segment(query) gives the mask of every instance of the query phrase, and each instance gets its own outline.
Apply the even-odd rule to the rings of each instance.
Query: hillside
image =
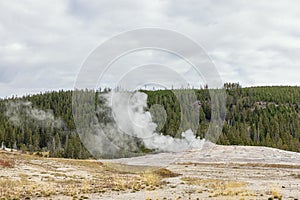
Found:
[[[226,107],[226,118],[218,144],[231,145],[249,145],[273,147],[285,150],[300,152],[300,126],[299,122],[300,114],[300,87],[291,87],[285,86],[242,88],[237,84],[225,84],[227,96]],[[50,92],[28,96],[3,99],[0,102],[0,145],[2,141],[4,146],[31,152],[45,152],[49,151],[51,157],[81,158],[88,158],[92,156],[89,153],[83,146],[76,132],[72,114],[72,91],[61,91],[57,92]],[[158,126],[162,134],[178,137],[178,132],[185,131],[180,129],[179,125],[181,121],[181,110],[179,104],[171,90],[160,90],[158,91],[144,91],[148,96],[148,108],[155,104],[160,104],[165,108],[167,116],[166,123],[159,127],[159,120],[155,117],[157,113],[152,113],[154,122],[158,122]],[[204,139],[211,117],[211,102],[208,88],[193,90],[197,96],[199,103],[199,122],[200,126],[195,129],[190,123],[188,119],[183,118],[182,127],[186,129],[191,128],[197,136]],[[111,121],[111,118],[103,113],[97,116],[99,121]],[[184,89],[176,91],[183,96],[188,89]],[[103,106],[103,102],[99,99],[96,106]],[[141,143],[142,152],[146,151]],[[184,116],[189,117],[189,112]]]

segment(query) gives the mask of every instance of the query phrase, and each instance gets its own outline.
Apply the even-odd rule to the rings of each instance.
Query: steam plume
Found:
[[[102,132],[101,131],[103,137],[112,139],[112,143],[117,147],[125,147],[128,151],[130,148],[137,149],[136,140],[132,140],[132,138],[136,138],[143,143],[146,148],[155,150],[159,152],[178,152],[193,148],[199,148],[201,149],[205,141],[195,137],[194,133],[189,129],[181,134],[182,138],[174,138],[170,136],[165,136],[155,131],[157,126],[152,120],[150,112],[145,111],[147,104],[147,96],[145,93],[137,92],[133,93],[127,92],[120,92],[116,93],[110,92],[112,93],[100,95],[100,99],[105,102],[106,111],[102,108],[97,110],[101,117],[101,112],[107,112],[105,113],[111,112],[110,116],[114,122],[105,125],[100,121]],[[98,136],[100,147],[103,143],[103,138]],[[105,151],[104,148],[101,149]]]
[[[52,110],[45,111],[33,107],[32,103],[29,101],[11,101],[6,103],[6,112],[5,114],[8,118],[10,122],[17,126],[22,126],[27,123],[32,122],[33,122],[39,126],[41,127],[62,128],[64,124],[62,120],[60,119],[55,119],[54,115]]]

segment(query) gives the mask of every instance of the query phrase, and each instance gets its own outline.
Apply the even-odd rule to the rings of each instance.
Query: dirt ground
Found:
[[[13,199],[107,199],[113,200],[134,199],[236,199],[300,199],[300,154],[281,150],[263,147],[224,146],[215,145],[199,150],[194,150],[178,153],[167,153],[153,154],[140,157],[109,160],[77,160],[44,158],[36,156],[21,154],[17,152],[0,151],[0,198]]]

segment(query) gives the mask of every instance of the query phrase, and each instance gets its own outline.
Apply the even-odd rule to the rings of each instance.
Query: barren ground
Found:
[[[0,198],[13,199],[90,199],[178,199],[286,199],[300,199],[300,154],[264,147],[222,146],[215,145],[201,150],[194,150],[178,153],[162,153],[133,158],[94,161],[96,160],[77,160],[44,158],[36,156],[22,154],[15,152],[0,151]]]

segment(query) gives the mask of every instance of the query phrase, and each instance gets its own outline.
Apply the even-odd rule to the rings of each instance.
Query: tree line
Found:
[[[273,147],[286,150],[300,152],[300,87],[282,86],[255,87],[243,88],[237,83],[225,83],[224,88],[226,95],[224,121],[220,136],[216,143],[226,145],[249,145]],[[0,100],[0,141],[7,147],[32,152],[49,152],[51,157],[82,158],[91,158],[90,154],[82,144],[80,139],[76,131],[72,113],[72,91],[61,91],[63,90],[18,97],[14,97]],[[170,135],[174,137],[180,137],[180,133],[189,128],[191,128],[198,137],[204,138],[208,130],[212,117],[212,102],[209,87],[201,89],[162,90],[150,91],[143,90],[148,96],[147,103],[153,119],[158,125],[157,130],[165,135]],[[166,119],[162,120],[162,115],[149,108],[156,104],[161,105],[164,109],[166,113]],[[107,116],[103,113],[96,116],[99,121],[107,120],[112,121],[111,117]],[[8,114],[8,105],[12,110],[17,109],[18,116],[14,116],[13,113]],[[104,106],[102,100],[95,100],[96,106]],[[109,90],[97,91],[95,94],[97,99],[99,93],[108,92]],[[16,104],[19,102],[31,102],[32,105],[26,104]],[[35,108],[35,112],[29,113],[28,108]],[[192,100],[195,104],[189,105],[184,103]],[[57,126],[56,119],[60,119],[63,122]],[[217,110],[223,102],[216,103]],[[193,121],[196,112],[198,122]],[[191,96],[191,91],[196,97]],[[52,120],[50,123],[46,120]],[[33,115],[31,118],[29,114]]]

